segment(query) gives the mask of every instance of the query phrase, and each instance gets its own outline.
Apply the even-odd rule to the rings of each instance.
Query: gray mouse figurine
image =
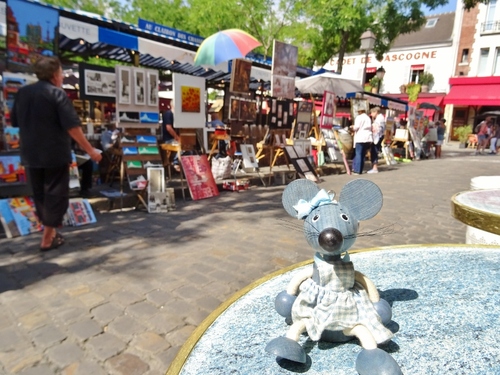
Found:
[[[379,348],[378,345],[390,341],[394,334],[383,325],[391,321],[392,313],[390,305],[381,298],[373,282],[360,272],[356,271],[348,255],[342,256],[354,244],[359,227],[359,221],[371,219],[380,211],[383,203],[382,193],[376,184],[368,180],[358,179],[351,181],[344,186],[337,201],[334,195],[322,190],[313,182],[306,179],[292,181],[284,190],[282,200],[283,205],[288,214],[296,218],[304,220],[304,231],[307,242],[316,251],[313,266],[307,267],[293,278],[285,291],[279,293],[275,301],[275,308],[291,325],[286,335],[272,340],[266,345],[266,351],[278,357],[305,364],[308,356],[298,342],[301,334],[306,332],[313,341],[321,340],[339,342],[345,342],[355,337],[359,339],[362,349],[356,360],[356,371],[362,375],[397,375],[402,374],[400,367],[391,355]]]

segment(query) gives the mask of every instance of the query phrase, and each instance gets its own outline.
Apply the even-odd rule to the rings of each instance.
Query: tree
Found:
[[[369,28],[373,31],[377,38],[374,50],[379,60],[383,54],[390,50],[391,45],[398,35],[412,32],[418,30],[425,22],[425,16],[421,9],[421,5],[426,5],[431,10],[448,2],[448,0],[395,0],[388,2],[381,0],[370,1],[366,0],[310,0],[304,9],[304,13],[312,27],[318,31],[311,34],[311,49],[310,56],[315,59],[316,64],[323,65],[334,55],[338,55],[337,72],[342,72],[343,58],[345,53],[359,51],[361,34]]]
[[[72,9],[81,10],[105,16],[111,18],[116,16],[120,14],[120,10],[122,7],[120,1],[116,0],[46,0],[45,2],[48,4],[57,5],[68,9]]]

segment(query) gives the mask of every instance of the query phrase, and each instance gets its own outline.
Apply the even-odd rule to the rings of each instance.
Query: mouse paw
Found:
[[[295,341],[286,337],[282,336],[274,339],[269,342],[265,348],[266,352],[270,353],[278,357],[287,359],[295,362],[302,363],[306,363],[307,357],[305,352],[301,345]]]
[[[381,299],[377,302],[373,303],[374,307],[376,311],[379,315],[383,324],[386,325],[390,323],[392,319],[392,309],[388,302],[383,299]]]
[[[359,354],[356,360],[356,371],[361,375],[402,375],[402,372],[399,366],[392,356],[386,352],[378,348],[369,350],[363,349]]]
[[[295,301],[297,297],[293,295],[289,294],[285,291],[281,291],[277,296],[275,300],[275,308],[279,315],[280,315],[286,318],[291,318],[291,313],[293,304]]]

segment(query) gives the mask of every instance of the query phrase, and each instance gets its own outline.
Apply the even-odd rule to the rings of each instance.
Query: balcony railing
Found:
[[[490,22],[485,22],[481,24],[481,34],[500,33],[500,21],[488,21]]]

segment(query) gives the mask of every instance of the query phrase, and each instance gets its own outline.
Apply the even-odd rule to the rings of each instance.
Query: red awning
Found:
[[[500,106],[500,77],[459,77],[455,78],[450,78],[449,82],[452,87],[450,91],[446,96],[444,100],[444,104],[451,104],[465,106]]]

